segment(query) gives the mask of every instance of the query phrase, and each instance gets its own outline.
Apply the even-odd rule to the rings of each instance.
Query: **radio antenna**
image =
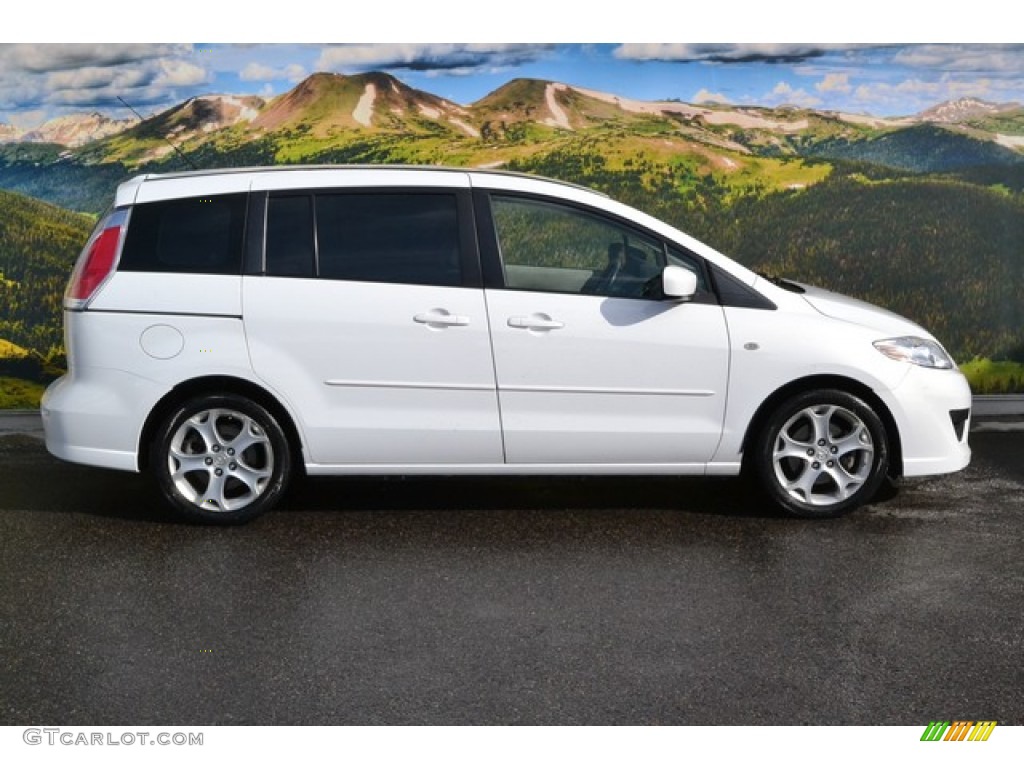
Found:
[[[171,147],[193,170],[200,170],[166,135],[161,138],[163,138]],[[130,105],[119,95],[115,97],[141,121],[146,121],[144,117]]]

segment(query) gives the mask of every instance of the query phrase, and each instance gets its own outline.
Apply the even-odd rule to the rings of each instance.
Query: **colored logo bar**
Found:
[[[940,721],[930,721],[921,737],[920,741],[987,741],[998,722],[994,721]]]

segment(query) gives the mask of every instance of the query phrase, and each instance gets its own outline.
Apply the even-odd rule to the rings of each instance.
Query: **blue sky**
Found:
[[[327,71],[349,74],[373,70],[386,70],[411,85],[466,105],[515,77],[533,77],[560,81],[638,99],[714,100],[742,105],[791,104],[885,116],[911,114],[948,99],[971,96],[997,102],[1024,101],[1024,44],[895,44],[873,45],[817,44],[514,44],[387,43],[381,44],[64,44],[0,44],[0,121],[29,129],[46,119],[67,113],[96,110],[114,116],[128,116],[116,97],[120,96],[147,115],[202,93],[254,93],[269,97],[285,92],[314,71]]]

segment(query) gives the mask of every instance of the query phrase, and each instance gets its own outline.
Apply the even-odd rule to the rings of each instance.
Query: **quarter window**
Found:
[[[118,269],[124,271],[147,272],[173,272],[211,274],[241,274],[242,246],[247,194],[233,194],[181,199],[139,204],[133,207],[125,242]]]

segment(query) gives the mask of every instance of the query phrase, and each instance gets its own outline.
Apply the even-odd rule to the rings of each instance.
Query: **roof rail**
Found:
[[[482,168],[408,164],[297,164],[293,165],[256,166],[224,168],[213,168],[200,170],[165,173],[148,173],[136,177],[145,182],[229,174],[322,170],[327,171],[360,170],[418,170],[481,174],[542,180],[608,197],[606,193],[580,184],[533,174],[489,168]]]

